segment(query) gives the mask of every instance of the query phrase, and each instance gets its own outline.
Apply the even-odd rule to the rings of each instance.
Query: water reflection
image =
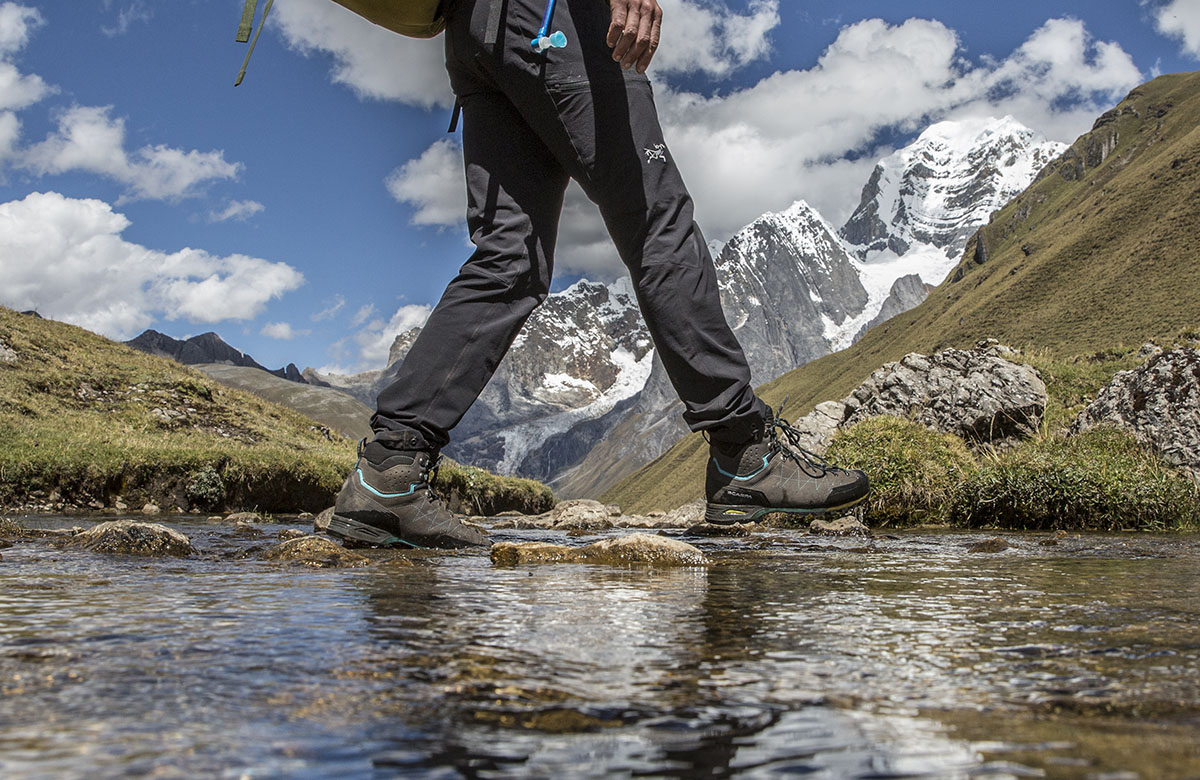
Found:
[[[147,562],[23,545],[5,550],[0,569],[0,774],[6,777],[353,777],[770,776],[800,774],[827,777],[1099,776],[1105,772],[1140,771],[1144,777],[1200,777],[1200,638],[1199,547],[1195,540],[1089,537],[1049,550],[1030,536],[1002,555],[970,556],[960,535],[913,535],[871,542],[820,542],[786,532],[754,542],[701,541],[717,565],[694,569],[612,568],[572,565],[499,568],[478,554],[414,555],[411,564],[336,571],[299,570],[229,556],[255,541],[203,526],[185,529],[205,552],[195,561]]]

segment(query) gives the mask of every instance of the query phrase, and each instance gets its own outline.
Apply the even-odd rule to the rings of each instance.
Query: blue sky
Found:
[[[374,27],[327,0],[277,0],[243,85],[232,87],[245,48],[233,42],[242,0],[29,0],[0,3],[0,303],[89,327],[113,338],[130,338],[149,326],[180,338],[211,330],[272,368],[287,363],[346,371],[381,367],[395,331],[419,324],[468,253],[461,216],[464,193],[455,138],[445,134],[451,98],[440,61],[440,41],[411,41]],[[723,240],[759,215],[806,199],[836,225],[848,215],[875,160],[912,139],[929,122],[971,116],[1012,116],[1051,138],[1070,142],[1134,85],[1157,74],[1200,68],[1200,0],[1007,3],[883,0],[659,0],[667,13],[663,44],[651,71],[668,140],[697,201],[699,220],[711,239]],[[582,276],[609,281],[621,272],[593,207],[575,190],[569,193],[557,262],[559,286]]]

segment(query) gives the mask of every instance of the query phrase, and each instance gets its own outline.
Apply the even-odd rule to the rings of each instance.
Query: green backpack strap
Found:
[[[269,13],[273,5],[274,0],[267,0],[261,20],[252,40],[250,38],[250,32],[253,26],[253,22],[256,11],[257,0],[245,0],[243,11],[237,34],[236,41],[242,43],[250,41],[250,45],[240,70],[235,81],[235,87],[241,83],[245,76],[248,64]]]

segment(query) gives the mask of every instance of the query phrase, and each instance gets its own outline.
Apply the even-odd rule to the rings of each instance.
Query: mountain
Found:
[[[1200,297],[1192,293],[1200,287],[1200,198],[1200,73],[1166,75],[1138,88],[1039,173],[1034,182],[972,234],[949,276],[918,306],[868,331],[857,344],[786,374],[759,389],[765,400],[775,405],[790,397],[786,417],[800,417],[821,401],[842,398],[876,369],[911,352],[931,353],[949,347],[966,347],[987,336],[1019,347],[1044,349],[1065,357],[1158,339],[1168,343],[1182,332],[1200,328]],[[636,512],[673,507],[699,497],[706,449],[701,438],[689,435],[650,465],[606,492],[602,499]]]
[[[848,347],[871,327],[916,306],[949,273],[971,234],[996,209],[1031,183],[1044,164],[1067,147],[1047,140],[1010,117],[935,123],[910,145],[879,162],[863,190],[859,207],[838,232],[802,200],[780,214],[766,214],[734,236],[716,258],[724,311],[748,357],[754,381],[762,383],[827,354]],[[657,361],[646,389],[609,434],[579,465],[560,475],[542,475],[564,496],[595,496],[663,453],[687,432],[680,405]]]
[[[973,228],[980,226],[994,207],[1029,183],[1043,160],[1063,146],[1050,144],[1009,118],[938,124],[877,166],[851,221],[839,231],[802,200],[780,213],[764,214],[723,245],[714,245],[723,308],[750,361],[754,381],[763,382],[852,343],[868,326],[913,307],[952,267]],[[686,433],[677,396],[653,352],[627,280],[606,286],[584,281],[549,297],[530,319],[494,378],[458,428],[447,453],[465,462],[550,482],[562,496],[594,496],[662,453]],[[307,381],[343,390],[369,405],[391,378],[417,331],[398,335],[385,369],[349,376],[325,375],[306,369]]]
[[[123,343],[145,353],[174,360],[185,365],[218,364],[255,368],[293,382],[306,383],[305,379],[294,363],[275,370],[267,369],[249,356],[224,342],[218,334],[209,332],[183,340],[178,340],[149,328],[138,336]]]

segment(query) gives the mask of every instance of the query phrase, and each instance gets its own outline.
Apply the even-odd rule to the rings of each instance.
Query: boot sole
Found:
[[[419,546],[398,537],[384,530],[335,514],[331,518],[327,533],[332,536],[341,540],[345,546],[397,547],[405,547],[418,548]]]
[[[764,515],[778,513],[805,515],[818,515],[848,509],[864,502],[868,496],[865,495],[841,505],[809,508],[779,508],[750,505],[728,505],[707,503],[705,514],[705,521],[712,524],[725,525],[741,524],[751,522]]]

